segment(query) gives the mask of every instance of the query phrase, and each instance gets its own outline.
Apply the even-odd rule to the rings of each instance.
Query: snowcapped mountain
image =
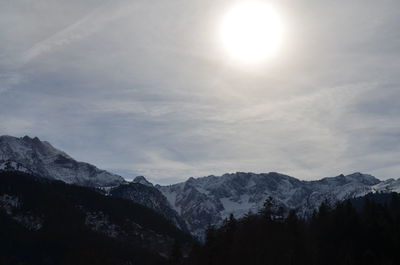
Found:
[[[109,194],[111,196],[130,200],[154,210],[169,220],[176,226],[185,232],[189,232],[189,231],[184,220],[180,217],[176,211],[172,209],[170,204],[162,193],[157,189],[149,182],[142,176],[140,176],[135,178],[132,182],[119,185],[110,189]]]
[[[93,187],[112,186],[118,185],[124,182],[123,178],[119,176],[100,169],[90,164],[82,162],[78,162],[65,153],[55,148],[47,142],[39,140],[37,137],[31,138],[27,136],[20,138],[9,136],[0,136],[0,169],[7,170],[16,170],[37,175],[48,178],[60,180],[70,184]]]
[[[304,181],[285,175],[273,172],[260,174],[239,172],[220,176],[210,176],[199,178],[190,178],[184,182],[166,186],[154,185],[141,176],[135,178],[132,182],[128,182],[119,176],[97,168],[90,164],[76,161],[65,153],[53,147],[47,142],[26,136],[22,138],[7,136],[0,136],[0,170],[15,170],[48,178],[60,180],[67,183],[99,188],[108,195],[133,201],[156,211],[168,219],[183,231],[189,231],[198,238],[202,238],[208,225],[220,225],[231,213],[236,217],[241,217],[249,212],[257,212],[270,195],[277,204],[285,209],[293,209],[301,216],[309,216],[324,201],[334,202],[362,196],[372,192],[400,192],[400,179],[396,180],[392,179],[382,181],[370,175],[358,173],[327,178],[315,181]]]
[[[38,177],[15,171],[0,171],[0,210],[1,260],[0,264],[136,264],[167,264],[166,260],[174,243],[179,242],[184,249],[188,249],[193,239],[154,211],[129,201],[102,195],[91,188],[68,185],[62,182]],[[110,263],[97,263],[99,259],[114,260]],[[60,257],[68,257],[66,263],[60,261]]]
[[[142,176],[136,177],[132,182],[128,182],[119,176],[100,169],[87,163],[82,162],[78,162],[65,153],[55,148],[47,142],[39,140],[37,137],[31,138],[27,136],[20,138],[9,136],[0,136],[0,170],[13,171],[18,171],[35,175],[46,178],[60,180],[66,183],[89,187],[94,187],[106,194],[130,200],[134,202],[155,210],[169,220],[179,228],[184,231],[188,231],[185,221],[173,210],[169,203],[159,190],[156,188]]]
[[[134,178],[132,182],[132,183],[136,183],[144,185],[148,187],[154,187],[152,183],[147,180],[144,176],[138,176]]]
[[[226,174],[220,177],[211,176],[195,179],[191,178],[185,182],[167,186],[156,186],[164,195],[172,206],[187,223],[190,231],[196,236],[201,238],[207,226],[221,224],[223,220],[232,213],[236,217],[241,217],[250,211],[254,213],[260,209],[266,199],[270,196],[281,206],[287,209],[294,209],[301,216],[309,216],[323,201],[327,200],[331,203],[365,195],[372,192],[383,192],[400,191],[400,180],[381,181],[370,175],[355,173],[347,176],[341,175],[316,181],[302,181],[292,177],[274,172],[265,174],[245,173],[240,172],[232,174]]]

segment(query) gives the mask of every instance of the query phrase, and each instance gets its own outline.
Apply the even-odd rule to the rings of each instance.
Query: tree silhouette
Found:
[[[400,196],[396,194],[373,194],[366,197],[338,203],[332,207],[327,201],[323,202],[311,219],[300,219],[293,210],[288,213],[286,217],[277,218],[279,210],[271,197],[267,199],[262,210],[257,214],[249,214],[242,218],[237,220],[230,216],[220,228],[209,229],[206,241],[204,245],[196,247],[196,255],[191,255],[185,260],[186,264],[195,265],[199,264],[259,265],[263,264],[286,265],[369,265],[400,264],[400,201]]]

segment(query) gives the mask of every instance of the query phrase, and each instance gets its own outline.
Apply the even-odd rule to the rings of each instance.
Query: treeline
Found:
[[[310,220],[299,219],[293,211],[284,216],[282,209],[276,209],[271,198],[264,204],[264,209],[257,214],[250,214],[238,220],[232,216],[218,229],[210,227],[207,232],[205,245],[196,245],[187,259],[174,259],[175,264],[206,265],[265,265],[269,264],[278,265],[370,265],[378,265],[400,264],[400,196],[395,193],[384,195],[380,194],[367,196],[363,200],[347,201],[331,206],[327,203],[323,203]]]
[[[180,245],[191,244],[192,238],[177,228],[162,216],[150,209],[127,200],[105,196],[91,189],[72,185],[68,185],[62,182],[44,179],[18,172],[6,172],[0,170],[0,265],[134,265],[158,265],[167,264],[167,260],[164,256],[168,255],[174,241]],[[35,224],[41,225],[35,229]],[[160,253],[165,253],[163,257]]]

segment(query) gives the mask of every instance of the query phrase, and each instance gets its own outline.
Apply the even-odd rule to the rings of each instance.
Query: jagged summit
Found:
[[[353,173],[348,175],[345,175],[341,174],[335,177],[330,177],[324,178],[319,181],[328,183],[332,182],[337,182],[346,183],[359,182],[363,184],[370,185],[375,185],[381,182],[380,180],[373,176],[368,174],[364,174],[359,172],[358,172]]]
[[[147,180],[144,176],[138,176],[134,178],[132,182],[134,183],[138,183],[149,187],[153,187],[153,184]]]
[[[19,138],[5,135],[0,137],[0,168],[7,170],[17,170],[26,172],[53,179],[61,180],[67,183],[85,186],[99,187],[106,186],[114,186],[124,182],[123,178],[119,176],[100,169],[90,164],[76,161],[64,152],[57,149],[49,143],[45,141],[41,141],[37,136],[33,138],[26,136]]]
[[[300,216],[310,216],[315,209],[324,201],[334,202],[365,195],[371,192],[381,192],[400,191],[400,180],[382,181],[370,175],[357,172],[352,174],[326,178],[314,181],[306,181],[297,179],[293,177],[275,172],[257,174],[249,172],[238,172],[234,173],[228,173],[221,176],[210,176],[198,178],[191,178],[184,182],[167,186],[156,186],[165,196],[173,207],[186,221],[192,233],[200,237],[204,234],[205,228],[210,224],[218,225],[231,214],[239,218],[249,212],[257,212],[262,206],[266,198],[270,196],[281,206],[287,209],[294,209]]]
[[[20,138],[9,136],[0,136],[0,170],[16,170],[83,186],[100,187],[108,187],[103,189],[110,195],[131,200],[157,211],[183,230],[187,227],[191,233],[201,238],[208,225],[218,225],[231,214],[239,218],[249,212],[257,212],[262,206],[266,198],[270,196],[282,207],[295,210],[300,216],[309,216],[324,201],[334,202],[365,195],[372,192],[400,192],[400,180],[390,179],[383,182],[371,175],[358,172],[347,175],[342,174],[335,177],[330,177],[312,181],[301,180],[287,175],[275,172],[257,174],[250,172],[227,173],[221,176],[210,175],[205,177],[191,178],[184,182],[166,186],[154,185],[143,176],[136,177],[131,182],[127,182],[121,177],[99,169],[92,165],[76,161],[67,154],[55,148],[51,144],[36,137],[25,136]]]

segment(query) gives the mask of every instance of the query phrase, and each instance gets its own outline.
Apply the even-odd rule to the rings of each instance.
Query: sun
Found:
[[[234,59],[241,63],[251,64],[263,62],[267,59],[276,55],[283,42],[284,29],[281,17],[276,9],[272,6],[260,1],[248,1],[238,3],[229,10],[223,18],[219,31],[219,36],[223,49]]]

